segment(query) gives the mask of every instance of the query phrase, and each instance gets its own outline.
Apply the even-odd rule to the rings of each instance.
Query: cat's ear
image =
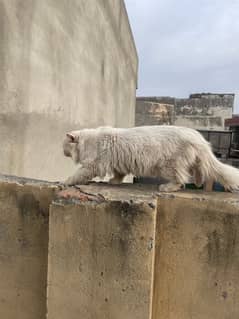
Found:
[[[68,139],[69,139],[71,143],[78,143],[78,137],[71,133],[67,133],[66,135]]]

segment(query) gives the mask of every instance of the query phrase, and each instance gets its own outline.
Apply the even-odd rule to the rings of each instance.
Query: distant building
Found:
[[[232,117],[234,98],[234,94],[224,94],[202,93],[200,94],[192,94],[187,98],[159,97],[138,97],[136,104],[136,126],[143,125],[153,125],[170,124],[198,129],[203,129],[220,130],[224,129],[224,119]]]
[[[232,138],[232,142],[231,151],[232,155],[239,157],[239,115],[235,115],[231,118],[229,118],[225,120],[225,127],[228,127],[232,132],[233,133]]]
[[[239,115],[239,92],[236,92],[235,95],[234,101],[233,114],[238,115]]]

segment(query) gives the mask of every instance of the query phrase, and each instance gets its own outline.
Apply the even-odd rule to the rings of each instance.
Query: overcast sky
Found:
[[[125,0],[126,5],[137,48],[139,59],[139,78],[137,96],[164,95],[186,97],[191,93],[204,92],[214,92],[218,93],[239,92],[239,0],[141,0]]]

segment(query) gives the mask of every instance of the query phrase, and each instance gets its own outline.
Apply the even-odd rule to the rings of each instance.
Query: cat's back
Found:
[[[158,125],[160,126],[154,125],[156,126],[142,126],[125,129],[117,129],[116,134],[120,136],[124,140],[128,143],[147,144],[154,145],[158,144],[162,146],[171,145],[193,144],[194,145],[208,144],[208,143],[199,132],[195,130],[190,128],[170,125]]]
[[[99,138],[100,138],[106,135],[118,136],[121,140],[125,140],[133,143],[140,141],[166,142],[169,141],[173,142],[174,141],[178,143],[182,142],[195,143],[204,143],[206,142],[202,136],[199,132],[193,129],[185,127],[169,125],[155,125],[153,126],[141,126],[129,128],[122,128],[104,127],[100,127],[95,130]]]
[[[115,129],[115,132],[124,135],[139,136],[144,137],[157,136],[187,136],[192,135],[197,136],[201,134],[196,131],[196,130],[190,128],[177,126],[169,125],[156,125],[152,126],[140,126],[131,128],[119,129]]]

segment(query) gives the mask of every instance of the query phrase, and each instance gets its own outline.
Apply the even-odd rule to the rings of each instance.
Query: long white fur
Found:
[[[85,129],[68,133],[63,145],[64,152],[66,156],[71,156],[75,163],[80,163],[81,166],[74,175],[67,179],[66,184],[70,185],[83,184],[95,177],[99,177],[103,178],[107,175],[113,175],[112,183],[121,182],[124,176],[128,174],[132,174],[136,176],[161,177],[171,182],[165,186],[161,186],[161,190],[169,191],[178,189],[194,177],[195,183],[199,185],[211,179],[219,182],[229,191],[239,191],[239,170],[231,166],[221,163],[214,155],[208,142],[196,130],[184,127],[170,126],[142,126],[144,127],[124,128],[101,127],[96,129]]]

